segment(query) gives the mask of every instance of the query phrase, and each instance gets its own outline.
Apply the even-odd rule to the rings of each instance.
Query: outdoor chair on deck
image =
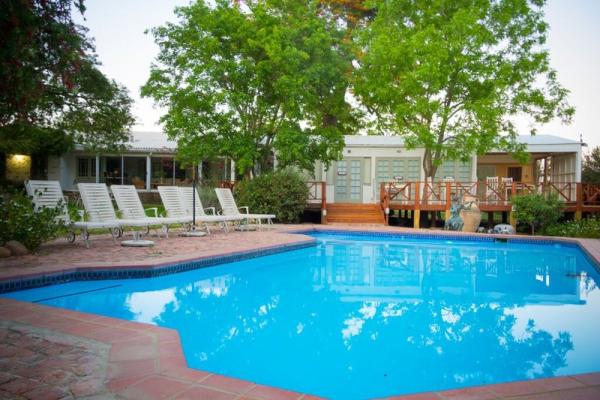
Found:
[[[513,179],[512,177],[503,177],[502,176],[501,181],[502,188],[504,192],[504,200],[508,202],[509,197],[509,193],[513,192],[512,191]]]
[[[496,175],[496,177],[486,177],[486,186],[485,199],[487,203],[495,202],[499,202],[499,179]]]
[[[226,188],[216,188],[215,190],[222,210],[222,214],[226,216],[235,216],[240,218],[248,224],[251,219],[257,222],[259,229],[262,225],[262,220],[266,220],[268,225],[272,225],[272,220],[276,218],[276,215],[272,214],[250,214],[248,206],[238,208],[232,193],[230,189]],[[241,213],[239,209],[245,209],[246,213]]]
[[[111,189],[118,207],[125,219],[144,221],[148,223],[148,226],[153,226],[160,225],[166,237],[168,237],[168,229],[170,225],[180,224],[184,224],[187,222],[187,218],[180,218],[174,217],[166,218],[158,216],[158,212],[156,208],[149,208],[148,210],[154,210],[154,217],[148,217],[142,204],[136,189],[134,185],[112,185]]]
[[[67,238],[70,243],[74,242],[76,237],[75,230],[81,230],[81,237],[88,249],[89,247],[89,229],[109,229],[115,241],[120,230],[120,226],[118,220],[109,220],[92,222],[84,221],[72,221],[69,215],[68,208],[68,200],[64,197],[59,181],[29,180],[25,182],[26,192],[31,198],[34,205],[34,210],[37,211],[43,208],[60,208],[61,212],[55,219],[62,221],[69,230]]]

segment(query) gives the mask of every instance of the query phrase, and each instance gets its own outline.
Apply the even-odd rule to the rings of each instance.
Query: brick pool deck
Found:
[[[316,399],[311,396],[187,368],[178,333],[171,329],[7,299],[0,300],[0,399],[224,399],[255,400]],[[123,248],[113,243],[110,237],[94,237],[91,249],[85,249],[81,243],[68,244],[60,240],[43,246],[37,254],[0,260],[0,281],[59,273],[66,270],[93,268],[150,268],[176,262],[304,243],[312,239],[305,236],[285,232],[303,229],[332,229],[382,231],[431,234],[433,231],[418,231],[391,227],[330,225],[324,226],[303,225],[299,226],[278,226],[272,231],[216,233],[206,238],[181,238],[173,235],[168,239],[158,240],[154,248]],[[600,399],[600,372],[580,375],[533,380],[395,397],[408,400],[449,399]],[[591,257],[600,262],[600,240],[567,240],[579,244]]]

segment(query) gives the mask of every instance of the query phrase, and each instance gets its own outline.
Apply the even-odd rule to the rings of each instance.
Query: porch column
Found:
[[[173,156],[173,160],[172,165],[173,165],[172,172],[172,185],[175,186],[175,181],[176,167],[176,163],[175,156]]]
[[[478,158],[476,154],[472,157],[472,163],[471,180],[472,182],[476,182],[477,180],[477,162]]]
[[[203,177],[202,178],[203,168],[203,162],[204,161],[200,160],[197,165],[197,176],[200,181],[201,181]]]
[[[100,183],[100,157],[98,153],[95,158],[95,183]]]
[[[577,183],[581,183],[582,163],[582,151],[581,146],[575,154],[575,180]]]
[[[152,174],[151,167],[151,152],[150,154],[146,156],[146,190],[151,190],[151,178]]]
[[[379,192],[379,187],[376,187],[376,158],[377,157],[373,156],[370,158],[371,166],[371,170],[370,168],[371,174],[370,178],[371,182],[372,190],[371,201],[376,203],[377,195]]]
[[[231,162],[230,167],[231,165],[230,174],[230,180],[233,182],[235,182],[235,162],[232,158],[231,160]]]

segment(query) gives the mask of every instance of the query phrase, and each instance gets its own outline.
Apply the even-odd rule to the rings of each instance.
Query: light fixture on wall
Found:
[[[13,163],[14,161],[17,165],[18,164],[25,162],[27,160],[28,156],[21,154],[14,154],[12,157]]]

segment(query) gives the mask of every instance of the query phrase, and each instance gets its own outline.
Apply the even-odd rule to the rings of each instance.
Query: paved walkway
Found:
[[[6,299],[0,300],[0,398],[20,399],[69,399],[74,398],[99,399],[209,399],[302,400],[315,397],[187,368],[177,332],[170,329]],[[43,246],[39,253],[21,258],[8,258],[0,261],[0,279],[53,272],[74,267],[82,268],[100,266],[150,266],[184,260],[306,241],[306,236],[283,232],[313,226],[285,226],[278,231],[217,233],[206,238],[172,238],[160,240],[152,249],[126,249],[114,244],[109,237],[94,238],[91,249],[85,249],[81,243],[69,244],[59,241]],[[418,400],[435,399],[600,399],[600,373],[487,386],[393,398]],[[581,240],[589,253],[600,261],[600,240]],[[388,227],[332,225],[326,228],[399,231],[399,228]]]
[[[88,398],[92,396],[105,399],[115,397],[108,390],[105,384],[110,346],[99,342],[59,333],[55,331],[14,322],[2,321],[0,327],[0,399],[44,399],[48,400],[63,399]]]

